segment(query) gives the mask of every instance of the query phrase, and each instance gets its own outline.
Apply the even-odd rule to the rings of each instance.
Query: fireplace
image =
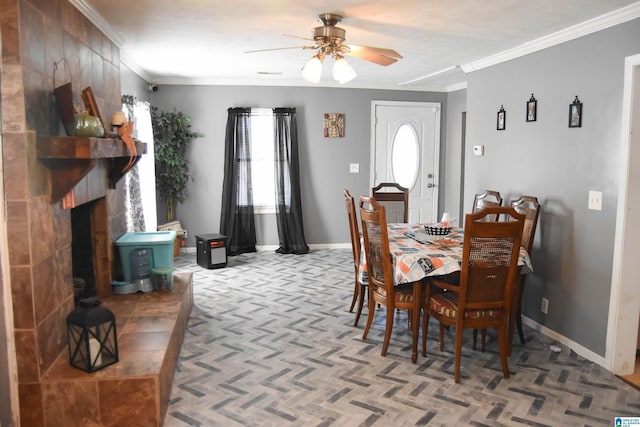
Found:
[[[75,301],[82,298],[97,296],[105,297],[111,294],[111,264],[107,255],[110,251],[111,240],[108,236],[109,225],[106,199],[103,197],[72,208],[70,214],[71,219],[72,249],[72,270]]]
[[[93,254],[92,223],[91,216],[96,202],[90,202],[71,209],[72,252],[72,268],[74,292],[74,300],[76,304],[81,299],[96,296],[96,290]]]

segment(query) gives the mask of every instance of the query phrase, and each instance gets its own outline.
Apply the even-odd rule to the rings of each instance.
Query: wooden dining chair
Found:
[[[357,302],[356,314],[354,324],[357,327],[367,292],[367,283],[366,274],[360,275],[361,254],[361,237],[359,229],[354,198],[346,188],[344,192],[345,203],[349,224],[351,242],[355,275],[355,283],[353,295],[349,311],[352,312]]]
[[[502,206],[503,199],[498,191],[490,190],[484,190],[482,193],[475,194],[472,209],[472,213],[478,212],[487,207],[498,207]],[[485,352],[486,330],[481,330],[481,351]],[[486,221],[494,222],[500,220],[500,218],[496,216],[492,215],[486,217]],[[473,348],[476,349],[477,337],[477,328],[473,333]]]
[[[538,201],[537,197],[524,195],[519,198],[511,202],[511,206],[519,213],[525,215],[524,225],[522,235],[521,246],[526,249],[530,257],[532,252],[536,229],[541,207]],[[521,310],[523,290],[527,274],[519,274],[514,291],[514,315],[511,320],[510,329],[513,332],[513,321],[516,324],[521,344],[525,343],[522,327]]]
[[[473,204],[472,209],[472,214],[488,207],[498,207],[502,206],[503,199],[498,191],[490,190],[486,190],[481,193],[475,195]],[[498,221],[499,217],[489,216],[485,218],[488,221]]]
[[[525,215],[521,244],[527,251],[530,257],[532,252],[534,238],[540,211],[540,205],[536,197],[524,195],[517,199],[511,201],[511,206],[519,213]],[[509,320],[509,331],[508,344],[511,351],[514,330],[517,328],[518,333],[521,344],[525,343],[524,333],[522,327],[522,317],[521,313],[522,303],[522,295],[527,274],[518,274],[515,282],[512,309],[512,315]],[[484,352],[486,337],[486,331],[483,329],[481,337],[481,348]],[[475,349],[477,334],[475,330],[473,344]]]
[[[518,260],[525,216],[518,213],[511,207],[490,207],[478,212],[466,215],[465,222],[463,252],[459,284],[452,284],[433,277],[430,281],[431,285],[426,287],[423,322],[422,353],[426,357],[426,341],[430,316],[437,319],[440,325],[439,342],[440,352],[444,347],[444,334],[445,324],[455,328],[455,355],[454,376],[455,382],[459,383],[463,333],[464,329],[475,329],[498,328],[499,350],[503,376],[509,378],[508,359],[508,324],[512,300],[514,283],[518,272]],[[503,216],[510,221],[495,222],[486,220],[489,215]],[[430,290],[431,286],[445,290],[446,292],[434,293]]]
[[[367,338],[375,315],[376,305],[385,307],[386,320],[384,337],[381,355],[386,356],[393,327],[396,309],[405,309],[412,313],[414,301],[419,301],[420,294],[414,295],[416,287],[408,285],[394,286],[394,281],[390,251],[385,207],[379,204],[371,197],[361,196],[359,203],[368,275],[368,289],[369,293],[367,322],[363,334],[363,341]],[[412,360],[415,364],[417,359],[417,353],[412,355]],[[417,321],[411,327],[418,327]]]
[[[371,194],[378,204],[384,206],[386,210],[387,220],[391,223],[408,223],[408,207],[409,189],[402,186],[397,183],[387,182],[383,182],[372,188]]]

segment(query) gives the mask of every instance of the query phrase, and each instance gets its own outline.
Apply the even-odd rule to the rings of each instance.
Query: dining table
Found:
[[[448,276],[460,271],[463,251],[464,233],[463,228],[453,227],[447,235],[439,235],[429,234],[424,224],[394,223],[387,223],[389,244],[392,261],[394,281],[394,286],[413,284],[414,305],[412,322],[412,361],[416,361],[419,329],[419,319],[424,288],[428,278],[435,276]],[[521,247],[519,252],[518,263],[520,274],[527,274],[533,271],[530,256],[525,248]],[[367,273],[366,256],[361,256],[359,273],[364,280]],[[509,348],[513,337],[513,322],[510,318],[509,327]],[[515,314],[513,309],[510,317]]]

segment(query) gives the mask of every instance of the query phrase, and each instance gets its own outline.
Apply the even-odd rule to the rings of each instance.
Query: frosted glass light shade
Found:
[[[336,59],[333,67],[333,78],[342,84],[347,82],[351,80],[357,76],[356,72],[344,58],[340,57],[341,58]]]
[[[319,83],[321,77],[322,71],[322,63],[317,56],[313,56],[312,58],[307,61],[302,70],[302,77],[306,80],[312,83]]]

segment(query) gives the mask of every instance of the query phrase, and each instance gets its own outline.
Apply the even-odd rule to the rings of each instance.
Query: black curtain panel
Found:
[[[297,129],[295,113],[295,108],[274,108],[275,142],[275,177],[276,199],[276,215],[280,245],[276,252],[286,254],[305,254],[309,252],[309,248],[305,241],[301,200]]]
[[[229,108],[225,142],[225,155],[220,232],[228,237],[227,248],[227,254],[234,255],[250,252],[256,252],[256,238],[254,212],[251,183],[251,161],[250,108]]]

